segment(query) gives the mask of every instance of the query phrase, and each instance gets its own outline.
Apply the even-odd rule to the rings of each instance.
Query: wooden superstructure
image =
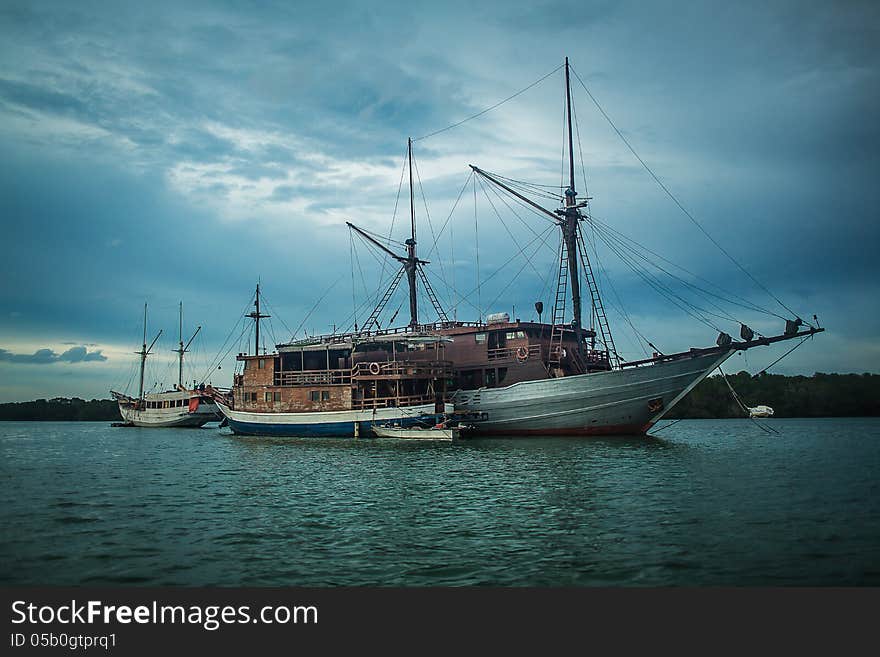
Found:
[[[404,330],[370,335],[333,335],[279,345],[275,353],[251,355],[239,354],[236,359],[244,365],[241,373],[234,376],[233,403],[235,409],[268,413],[275,412],[298,413],[398,408],[431,404],[441,413],[453,370],[446,353],[449,339],[433,333]]]

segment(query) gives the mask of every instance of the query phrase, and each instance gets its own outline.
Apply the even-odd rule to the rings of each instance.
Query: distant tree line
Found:
[[[768,405],[774,409],[775,417],[823,417],[880,416],[880,374],[831,374],[817,373],[812,376],[754,375],[743,371],[727,376],[728,381],[746,406]],[[0,404],[0,420],[89,421],[112,421],[121,419],[116,401],[108,399],[87,401],[79,398],[57,398],[49,400],[41,399],[35,401]],[[717,375],[708,377],[695,387],[666,417],[671,419],[684,418],[727,418],[744,417],[744,412],[737,404],[723,378]]]
[[[117,403],[110,399],[103,400],[93,399],[89,401],[74,397],[70,398],[39,399],[34,401],[0,404],[0,420],[80,421],[104,421],[121,420]]]
[[[746,406],[768,405],[774,409],[774,417],[823,417],[880,416],[880,374],[831,374],[817,373],[812,376],[753,375],[743,371],[726,377],[731,385]],[[668,418],[722,418],[745,417],[744,412],[737,404],[723,378],[717,375],[708,377],[699,384],[668,414]]]

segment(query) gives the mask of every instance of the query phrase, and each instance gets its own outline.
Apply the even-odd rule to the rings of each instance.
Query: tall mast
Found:
[[[185,346],[182,340],[182,302],[180,302],[179,321],[179,350],[172,350],[179,354],[179,372],[178,383],[179,387],[183,387],[183,363],[184,355],[188,350],[188,348],[202,327],[198,326],[195,332]]]
[[[259,341],[260,319],[269,317],[271,315],[261,314],[260,309],[260,284],[258,283],[256,287],[255,304],[255,311],[253,311],[246,316],[255,320],[255,355],[259,355],[259,347],[260,343]]]
[[[566,96],[570,183],[569,187],[565,193],[565,207],[563,213],[562,229],[566,247],[573,306],[573,317],[575,337],[579,356],[583,356],[581,302],[578,268],[578,232],[580,215],[576,198],[572,129],[572,120],[569,65],[568,57],[565,57],[565,66]]]
[[[147,305],[145,302],[144,307],[143,338],[142,349],[140,353],[141,357],[140,370],[138,399],[143,399],[145,365],[147,353],[146,337],[147,325]]]
[[[179,309],[179,370],[178,385],[181,386],[183,382],[182,377],[183,363],[184,347],[182,339],[182,302],[180,302]]]
[[[146,359],[158,339],[162,333],[161,329],[148,348],[146,343],[147,327],[147,305],[145,302],[144,309],[144,321],[143,342],[141,351],[137,352],[141,357],[140,370],[138,399],[141,400],[144,398],[144,387],[145,365]]]
[[[408,138],[408,157],[411,213],[411,237],[406,240],[407,252],[407,258],[404,264],[407,276],[409,288],[410,316],[411,316],[410,327],[416,327],[418,324],[418,309],[416,283],[416,273],[418,262],[416,255],[416,234],[414,204],[413,170],[412,159],[412,139]]]

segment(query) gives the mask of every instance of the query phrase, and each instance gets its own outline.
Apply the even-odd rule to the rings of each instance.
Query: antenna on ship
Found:
[[[182,339],[182,302],[180,302],[179,311],[179,348],[173,351],[179,354],[179,367],[178,386],[182,388],[183,387],[183,362],[184,356],[192,342],[201,329],[201,326],[198,326],[195,332],[184,347]]]
[[[144,321],[143,342],[141,352],[134,352],[141,356],[139,383],[139,387],[138,400],[144,400],[144,380],[146,359],[158,339],[161,335],[163,331],[161,329],[148,348],[146,343],[147,329],[147,305],[145,302],[144,307]]]
[[[260,319],[270,317],[270,315],[260,313],[260,285],[258,281],[256,288],[255,301],[255,310],[245,316],[255,319],[255,355],[259,355],[259,335]]]

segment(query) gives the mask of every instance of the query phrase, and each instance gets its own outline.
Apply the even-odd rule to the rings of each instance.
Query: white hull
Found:
[[[124,421],[135,426],[160,428],[171,427],[200,427],[211,421],[217,421],[221,418],[216,404],[203,398],[198,402],[198,407],[191,411],[189,405],[194,393],[187,391],[148,394],[140,405],[134,400],[123,398],[118,399],[120,413]]]
[[[468,435],[538,435],[643,434],[704,378],[732,354],[732,351],[700,355],[619,370],[519,383],[506,387],[456,392],[452,398],[456,411],[485,412],[486,419],[475,423]]]
[[[251,412],[234,410],[217,401],[218,408],[227,419],[230,427],[234,433],[245,435],[272,435],[298,437],[365,437],[371,435],[369,431],[373,422],[399,422],[404,424],[417,422],[422,417],[435,414],[435,404],[367,410],[352,410],[317,412],[284,413],[280,412]],[[447,413],[453,410],[452,404],[446,404],[444,409]]]
[[[423,429],[415,428],[389,427],[374,426],[372,428],[374,434],[379,437],[419,440],[440,440],[449,441],[459,437],[459,430],[450,428],[443,429],[437,428],[427,428]]]

